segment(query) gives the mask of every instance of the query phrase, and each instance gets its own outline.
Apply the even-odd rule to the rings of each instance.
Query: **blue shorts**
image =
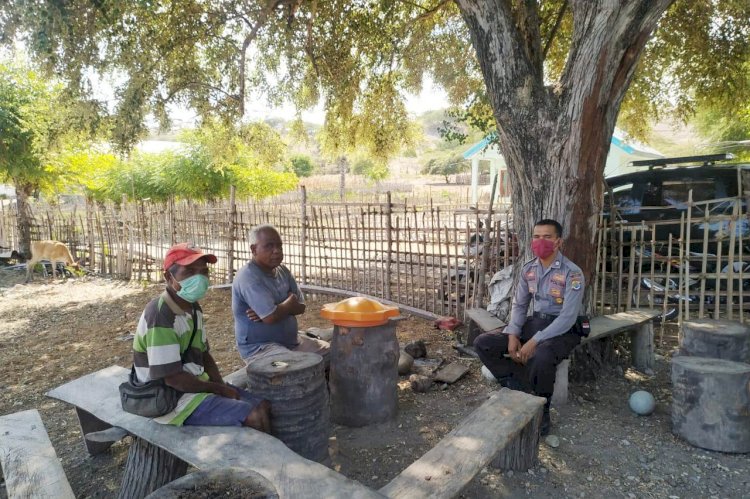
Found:
[[[253,395],[247,391],[232,385],[230,385],[238,391],[241,399],[237,400],[215,395],[211,395],[201,402],[200,404],[184,422],[183,425],[208,426],[242,426],[247,416],[265,399]]]

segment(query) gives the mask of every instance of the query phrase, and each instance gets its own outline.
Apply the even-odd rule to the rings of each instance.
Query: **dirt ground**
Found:
[[[669,373],[671,348],[660,348],[654,376],[646,376],[627,368],[627,356],[592,382],[571,384],[571,403],[553,411],[553,433],[561,440],[558,448],[541,443],[539,464],[525,472],[506,472],[486,468],[465,490],[461,497],[646,497],[663,498],[750,497],[749,457],[705,451],[691,446],[671,434]],[[21,275],[0,269],[0,389],[0,415],[37,407],[77,498],[112,497],[117,493],[129,444],[128,439],[113,446],[109,452],[91,458],[85,451],[72,407],[45,397],[46,391],[69,380],[113,364],[129,366],[132,333],[144,305],[162,289],[95,278],[71,279],[65,282],[38,279],[30,285],[21,284]],[[435,444],[498,387],[481,377],[479,361],[457,357],[452,334],[434,329],[428,321],[410,317],[397,326],[401,343],[422,339],[427,342],[428,357],[465,363],[471,370],[455,384],[423,393],[412,392],[404,376],[399,385],[399,416],[392,422],[356,429],[334,426],[333,467],[347,476],[378,490]],[[242,367],[234,346],[229,291],[212,289],[203,303],[212,350],[224,374]],[[628,396],[637,389],[647,389],[657,398],[657,411],[649,417],[638,417],[628,409]],[[337,300],[332,297],[315,297],[300,320],[301,328],[328,326],[318,313],[321,304]],[[5,497],[5,487],[0,485],[0,496]]]

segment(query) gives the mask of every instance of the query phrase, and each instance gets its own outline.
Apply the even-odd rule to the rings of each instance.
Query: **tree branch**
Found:
[[[543,51],[542,57],[545,61],[547,54],[555,35],[556,35],[568,5],[568,0],[564,0],[563,4],[559,11],[554,25],[544,46]]]

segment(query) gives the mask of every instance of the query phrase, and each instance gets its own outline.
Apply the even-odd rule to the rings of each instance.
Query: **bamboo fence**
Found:
[[[477,297],[480,282],[488,283],[494,272],[514,262],[518,251],[507,231],[513,224],[506,206],[481,208],[428,202],[417,204],[393,200],[389,192],[370,202],[310,202],[304,188],[295,193],[263,202],[230,199],[217,202],[181,202],[158,203],[142,200],[120,204],[33,204],[32,240],[53,239],[65,242],[84,267],[103,276],[154,283],[162,279],[161,264],[166,251],[172,243],[188,241],[219,257],[211,276],[213,285],[230,283],[237,271],[252,257],[246,236],[253,226],[270,223],[282,234],[286,264],[302,284],[367,294],[438,315],[464,318],[466,306],[487,304],[486,293]],[[596,268],[592,279],[591,302],[597,315],[647,306],[661,308],[666,317],[671,312],[680,322],[692,318],[712,317],[746,321],[745,313],[750,307],[750,225],[740,197],[694,203],[691,196],[685,208],[673,219],[628,224],[601,218],[596,237]],[[18,238],[15,212],[9,204],[0,204],[0,243],[16,249]]]
[[[513,248],[504,234],[511,221],[508,213],[452,205],[427,203],[420,206],[392,200],[390,193],[385,193],[378,202],[310,202],[303,187],[297,194],[263,202],[228,200],[214,203],[183,201],[157,204],[143,199],[133,202],[55,206],[38,203],[32,206],[32,240],[54,239],[65,242],[84,267],[103,276],[154,283],[162,279],[161,264],[166,250],[176,242],[191,242],[216,255],[219,261],[212,268],[212,284],[230,283],[236,273],[251,257],[247,236],[250,229],[258,224],[273,224],[283,237],[285,262],[300,283],[372,295],[436,314],[462,317],[467,303],[472,304],[480,274],[490,275],[514,260]],[[17,246],[16,214],[5,205],[0,213],[0,230],[9,245]],[[489,235],[489,244],[476,246],[489,253],[485,263],[476,248],[471,249],[467,241],[484,240]]]

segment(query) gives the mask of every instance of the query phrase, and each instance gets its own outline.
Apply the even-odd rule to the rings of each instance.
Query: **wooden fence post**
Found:
[[[474,298],[474,308],[478,308],[482,306],[484,297],[485,279],[485,273],[488,266],[489,254],[491,246],[489,243],[489,238],[493,215],[493,203],[495,196],[497,185],[497,181],[498,175],[494,175],[489,203],[487,217],[485,223],[482,243],[483,247],[481,263]],[[468,292],[466,298],[468,302]]]
[[[227,272],[227,282],[232,284],[234,273],[233,267],[234,263],[234,250],[236,234],[236,187],[233,185],[230,186],[230,217],[228,234],[227,263],[228,267]]]
[[[301,258],[301,281],[303,284],[307,284],[307,225],[308,227],[307,218],[307,199],[306,188],[303,184],[301,187],[301,235],[300,242],[301,246],[300,250]]]
[[[385,291],[385,298],[389,300],[391,299],[391,275],[392,253],[392,244],[393,240],[392,235],[392,214],[391,193],[389,190],[386,194],[387,201],[386,208],[386,235],[387,243],[386,266],[384,289]]]

